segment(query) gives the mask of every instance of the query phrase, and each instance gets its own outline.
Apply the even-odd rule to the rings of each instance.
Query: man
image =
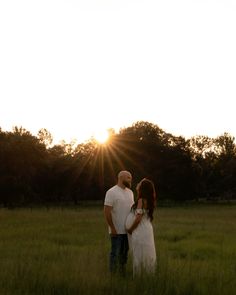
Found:
[[[116,271],[118,265],[119,271],[123,276],[125,272],[125,266],[127,262],[128,254],[128,239],[126,231],[125,226],[126,219],[134,202],[134,198],[133,193],[131,189],[132,176],[129,171],[120,171],[118,175],[118,181],[116,185],[109,189],[106,193],[104,204],[104,212],[107,223],[109,228],[109,232],[111,240],[110,265],[110,270],[112,273]]]

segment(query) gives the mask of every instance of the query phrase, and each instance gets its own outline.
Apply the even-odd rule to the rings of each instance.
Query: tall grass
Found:
[[[144,276],[134,280],[132,276],[132,262],[130,256],[127,268],[127,274],[126,279],[118,276],[111,277],[108,270],[108,256],[110,248],[110,243],[104,218],[103,217],[103,207],[94,207],[74,209],[36,209],[0,210],[0,294],[133,294],[182,294],[206,294],[223,295],[234,294],[236,286],[236,206],[198,206],[182,208],[158,208],[154,217],[154,228],[158,262],[155,276]]]

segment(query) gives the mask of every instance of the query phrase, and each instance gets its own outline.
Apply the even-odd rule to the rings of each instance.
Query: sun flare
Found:
[[[108,130],[104,130],[102,131],[96,132],[94,135],[95,140],[99,143],[101,144],[105,144],[108,140],[109,139],[109,135]]]

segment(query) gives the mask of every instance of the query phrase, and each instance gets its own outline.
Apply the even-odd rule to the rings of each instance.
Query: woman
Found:
[[[132,253],[133,259],[133,275],[140,274],[143,270],[147,273],[152,273],[155,271],[156,261],[156,254],[154,238],[152,223],[153,219],[153,215],[156,199],[155,187],[152,181],[148,179],[144,178],[137,186],[137,199],[136,203],[132,206],[131,211],[127,218],[126,223],[126,228],[128,233],[129,245]]]

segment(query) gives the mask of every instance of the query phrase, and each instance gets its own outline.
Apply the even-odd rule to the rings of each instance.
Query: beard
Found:
[[[123,183],[124,186],[128,188],[131,188],[131,186],[130,182],[124,180]]]

